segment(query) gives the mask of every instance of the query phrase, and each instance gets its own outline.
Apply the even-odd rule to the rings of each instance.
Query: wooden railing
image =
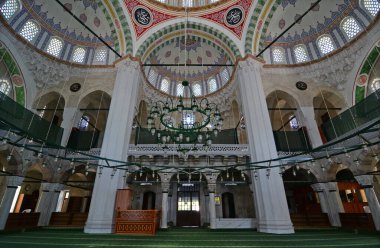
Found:
[[[128,210],[126,211],[117,211],[116,219],[115,232],[117,234],[142,234],[155,235],[159,227],[160,223],[161,211],[155,210]]]
[[[40,217],[40,213],[10,213],[7,220],[5,228],[5,230],[19,230],[29,228],[33,228],[37,227],[39,218]]]
[[[66,227],[84,227],[87,220],[88,214],[89,213],[78,213],[72,212],[74,213],[57,212],[53,212],[50,221],[49,226]]]

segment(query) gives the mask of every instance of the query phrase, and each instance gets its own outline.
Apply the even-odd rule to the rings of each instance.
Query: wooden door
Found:
[[[200,226],[200,199],[199,184],[195,184],[191,186],[185,186],[179,185],[178,189],[177,200],[177,226]]]

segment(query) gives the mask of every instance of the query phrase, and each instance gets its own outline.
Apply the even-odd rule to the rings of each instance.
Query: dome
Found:
[[[180,95],[189,97],[191,93],[186,90],[183,93],[181,83],[184,79],[190,82],[190,86],[195,96],[200,96],[210,94],[222,87],[229,81],[232,70],[229,66],[224,66],[233,64],[232,58],[227,55],[224,50],[215,44],[194,36],[187,38],[185,44],[185,38],[183,37],[173,39],[155,48],[150,54],[146,55],[143,62],[147,65],[144,70],[147,78],[150,84],[164,93],[176,96]]]

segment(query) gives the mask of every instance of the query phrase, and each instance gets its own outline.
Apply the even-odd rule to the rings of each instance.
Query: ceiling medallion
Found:
[[[139,25],[146,28],[147,27],[149,27],[152,23],[152,14],[149,9],[146,8],[142,6],[136,6],[133,10],[134,21]]]
[[[299,80],[296,84],[297,89],[302,90],[302,91],[307,89],[307,84],[304,82],[300,81]]]
[[[79,91],[81,88],[81,84],[77,83],[73,83],[70,87],[70,91],[75,92]]]
[[[241,6],[237,5],[238,6],[233,6],[227,10],[224,19],[225,24],[229,27],[235,27],[241,24],[244,18],[244,10]]]

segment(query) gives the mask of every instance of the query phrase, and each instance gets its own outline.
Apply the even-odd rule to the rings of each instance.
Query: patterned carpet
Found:
[[[361,232],[345,231],[332,229],[326,230],[300,230],[292,235],[278,235],[259,233],[253,230],[218,230],[173,228],[165,231],[159,231],[156,236],[136,236],[114,235],[94,235],[84,234],[82,230],[47,229],[43,229],[20,232],[14,232],[0,233],[0,248],[14,248],[55,247],[60,248],[89,247],[135,247],[164,248],[168,247],[173,248],[180,247],[189,248],[204,247],[227,248],[234,247],[238,248],[259,247],[295,247],[299,248],[304,247],[380,247],[380,233]]]

